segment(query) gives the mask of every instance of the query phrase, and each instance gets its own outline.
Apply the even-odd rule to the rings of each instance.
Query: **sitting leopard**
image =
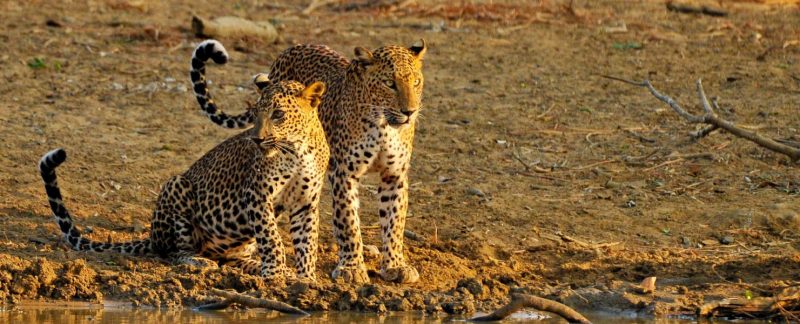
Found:
[[[328,170],[328,178],[332,185],[334,234],[339,245],[339,262],[331,275],[335,278],[340,277],[349,282],[369,282],[363,256],[363,249],[358,212],[359,205],[358,192],[359,179],[368,172],[377,172],[381,179],[378,191],[380,224],[382,229],[381,274],[384,280],[395,282],[416,282],[419,277],[417,270],[406,263],[403,252],[403,237],[408,204],[408,175],[416,123],[423,90],[423,58],[427,49],[424,39],[409,47],[385,46],[372,51],[359,47],[355,49],[355,58],[351,61],[326,46],[316,45],[296,45],[282,52],[271,67],[270,78],[277,80],[296,80],[305,84],[318,80],[325,82],[329,88],[323,97],[319,111],[331,150],[331,159]],[[225,115],[199,91],[198,101],[202,109],[216,124],[229,128],[246,127],[252,120],[252,113],[246,112],[236,116]],[[195,69],[190,74],[194,82],[203,78],[202,72]]]
[[[243,268],[244,272],[270,279],[279,279],[295,276],[287,268],[276,220],[278,206],[290,212],[290,231],[296,257],[297,278],[314,281],[318,235],[318,203],[329,156],[329,149],[316,111],[325,85],[319,81],[306,86],[294,81],[270,81],[262,73],[255,80],[261,95],[252,112],[256,126],[219,144],[191,166],[184,174],[171,178],[163,187],[153,214],[149,238],[121,243],[106,243],[94,241],[81,236],[64,204],[54,169],[66,160],[64,149],[53,150],[42,157],[39,166],[52,211],[65,239],[75,250],[98,251],[112,251],[137,255],[154,255],[180,263],[208,266],[227,265]],[[212,53],[213,43],[206,43],[203,50]],[[208,57],[201,51],[194,59],[204,60]],[[261,261],[252,256],[256,248]]]

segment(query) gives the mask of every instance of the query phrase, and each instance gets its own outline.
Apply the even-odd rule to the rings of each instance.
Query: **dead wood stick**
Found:
[[[657,142],[656,141],[655,139],[648,138],[643,135],[640,134],[631,130],[625,130],[628,134],[642,142],[653,143]]]
[[[707,316],[761,318],[770,318],[781,314],[786,308],[795,309],[800,305],[800,291],[793,287],[789,287],[775,297],[757,297],[750,299],[738,297],[721,300],[708,303],[700,307],[697,312],[699,316]]]
[[[653,96],[670,106],[676,113],[685,119],[690,123],[702,123],[722,129],[738,137],[746,139],[772,151],[786,155],[793,161],[800,160],[800,149],[780,143],[775,140],[761,136],[755,132],[746,130],[737,126],[733,123],[717,116],[708,100],[702,86],[702,80],[698,79],[696,83],[698,96],[703,107],[704,115],[694,115],[686,111],[675,101],[670,97],[661,93],[653,87],[649,80],[641,82],[632,81],[610,76],[602,76],[606,78],[638,86],[647,88]]]
[[[696,7],[684,4],[676,4],[671,1],[666,3],[667,10],[682,13],[698,13],[716,17],[721,17],[729,15],[727,12],[720,9],[711,8],[706,6]]]
[[[684,154],[676,153],[672,153],[667,156],[667,158],[671,158],[692,159],[705,159],[712,160],[716,157],[713,153],[707,152],[703,152],[705,153],[694,153]]]
[[[697,140],[709,135],[710,134],[715,131],[719,129],[719,127],[712,125],[713,126],[708,126],[704,128],[697,131],[691,132],[690,131],[690,135],[693,140]]]
[[[223,302],[202,306],[198,309],[222,309],[233,303],[234,303],[253,308],[263,308],[277,311],[282,313],[307,316],[310,314],[300,309],[279,301],[252,297],[244,294],[212,288],[210,293],[225,298]]]
[[[318,8],[325,6],[334,2],[336,1],[334,0],[313,0],[306,8],[301,11],[301,13],[305,15],[309,15],[312,12]]]
[[[522,308],[529,307],[542,311],[550,312],[559,315],[571,323],[591,323],[587,318],[571,308],[565,305],[555,301],[525,294],[512,294],[511,301],[506,305],[488,315],[471,318],[469,321],[479,322],[498,321],[504,319]]]

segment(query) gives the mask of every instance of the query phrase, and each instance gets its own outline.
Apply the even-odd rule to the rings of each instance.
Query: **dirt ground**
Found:
[[[693,82],[702,77],[709,96],[718,96],[723,116],[748,129],[779,139],[800,140],[800,45],[800,6],[721,1],[727,17],[669,12],[662,1],[508,1],[415,1],[404,7],[354,6],[365,1],[341,1],[301,15],[308,1],[172,1],[5,1],[0,4],[0,75],[0,137],[0,298],[13,303],[28,300],[109,300],[164,307],[194,306],[214,299],[205,294],[211,286],[278,298],[310,310],[417,310],[469,313],[496,307],[513,290],[561,300],[580,309],[631,310],[647,314],[693,314],[700,305],[727,297],[769,296],[800,282],[800,175],[797,163],[721,131],[691,142],[688,133],[695,130],[644,89],[599,77],[606,74],[631,79],[650,78],[655,86],[693,112],[700,112]],[[274,286],[228,268],[209,270],[170,265],[155,259],[70,251],[60,242],[35,165],[43,153],[64,146],[70,158],[59,170],[60,184],[76,221],[93,239],[119,241],[144,237],[160,185],[235,131],[218,128],[201,114],[188,85],[190,51],[200,40],[189,31],[192,13],[203,17],[236,16],[277,24],[281,37],[274,45],[251,40],[222,39],[233,55],[229,65],[209,67],[213,93],[222,108],[235,113],[255,97],[249,76],[266,70],[278,52],[294,43],[324,43],[352,57],[353,47],[412,43],[422,36],[428,43],[424,105],[415,145],[408,229],[417,235],[407,241],[407,254],[422,276],[419,284],[391,285],[374,276],[371,284],[359,287],[330,283],[336,252],[330,221],[330,197],[322,198],[320,285]],[[369,180],[361,189],[365,241],[379,243],[374,187]],[[636,294],[632,285],[651,275],[658,277],[655,294]]]

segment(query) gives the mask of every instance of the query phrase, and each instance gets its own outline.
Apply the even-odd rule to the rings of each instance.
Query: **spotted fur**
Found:
[[[328,178],[332,185],[334,234],[339,245],[339,262],[332,275],[348,281],[361,282],[369,281],[363,259],[363,245],[360,231],[358,187],[360,178],[368,172],[375,172],[380,175],[379,196],[379,213],[382,232],[382,249],[381,274],[384,280],[399,282],[413,282],[418,280],[418,271],[406,263],[403,252],[403,236],[408,204],[408,173],[413,146],[415,127],[423,91],[422,61],[427,48],[422,41],[410,47],[385,46],[372,51],[362,48],[355,48],[355,58],[351,60],[325,46],[315,45],[296,45],[281,53],[271,68],[270,77],[275,80],[296,80],[305,84],[319,79],[329,85],[329,91],[323,96],[319,111],[331,150],[331,159],[328,171]],[[250,114],[246,112],[236,117],[210,114],[210,118],[232,119],[241,118]],[[230,128],[229,123],[214,122]]]
[[[314,280],[318,234],[318,205],[325,169],[328,163],[329,151],[317,110],[325,85],[319,82],[306,86],[294,81],[271,82],[259,75],[260,97],[253,111],[254,127],[230,138],[213,148],[181,175],[171,178],[163,187],[153,214],[149,238],[121,243],[104,243],[93,241],[81,236],[64,204],[54,169],[67,159],[64,149],[56,149],[44,155],[39,164],[40,170],[52,211],[66,241],[76,250],[95,251],[111,251],[141,255],[156,255],[180,263],[203,265],[226,264],[243,268],[246,272],[274,279],[292,275],[287,267],[276,219],[281,210],[289,213],[291,236],[296,258],[297,277]],[[260,260],[253,255],[256,250]]]

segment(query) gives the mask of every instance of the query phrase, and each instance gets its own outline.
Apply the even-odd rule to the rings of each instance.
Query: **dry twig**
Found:
[[[685,119],[690,123],[702,123],[712,126],[706,131],[701,131],[704,136],[711,132],[711,127],[722,129],[738,137],[746,139],[772,151],[786,155],[793,161],[800,160],[800,149],[784,144],[772,139],[764,137],[752,131],[749,131],[735,125],[731,122],[721,118],[716,114],[703,89],[701,79],[698,79],[696,83],[698,96],[702,105],[704,111],[704,115],[694,115],[686,111],[675,101],[670,97],[661,93],[653,87],[649,80],[645,80],[641,82],[632,81],[610,76],[602,76],[605,78],[647,88],[651,94],[661,101],[667,104],[679,115]]]
[[[314,0],[305,8],[300,12],[304,15],[308,15],[315,10],[319,8],[333,3],[337,1],[333,0]]]
[[[213,288],[210,290],[211,294],[223,297],[225,300],[221,302],[201,306],[197,309],[204,310],[216,310],[223,309],[234,303],[253,308],[263,308],[277,311],[282,313],[307,316],[310,314],[300,309],[279,301],[253,297],[240,293]]]
[[[796,287],[790,287],[773,297],[757,297],[750,299],[739,297],[731,298],[707,303],[698,309],[698,316],[711,316],[741,318],[772,318],[777,316],[790,317],[795,317],[798,312],[797,310],[800,306],[800,290]]]
[[[542,311],[550,312],[559,315],[571,323],[591,323],[587,318],[571,308],[565,305],[555,301],[525,294],[512,294],[511,301],[505,306],[488,315],[471,318],[469,321],[483,322],[492,321],[499,321],[509,316],[522,308],[529,307]]]
[[[676,4],[671,1],[666,3],[667,10],[682,13],[696,13],[703,14],[716,17],[723,17],[728,15],[727,12],[720,9],[711,8],[707,6],[696,7],[685,4]]]

